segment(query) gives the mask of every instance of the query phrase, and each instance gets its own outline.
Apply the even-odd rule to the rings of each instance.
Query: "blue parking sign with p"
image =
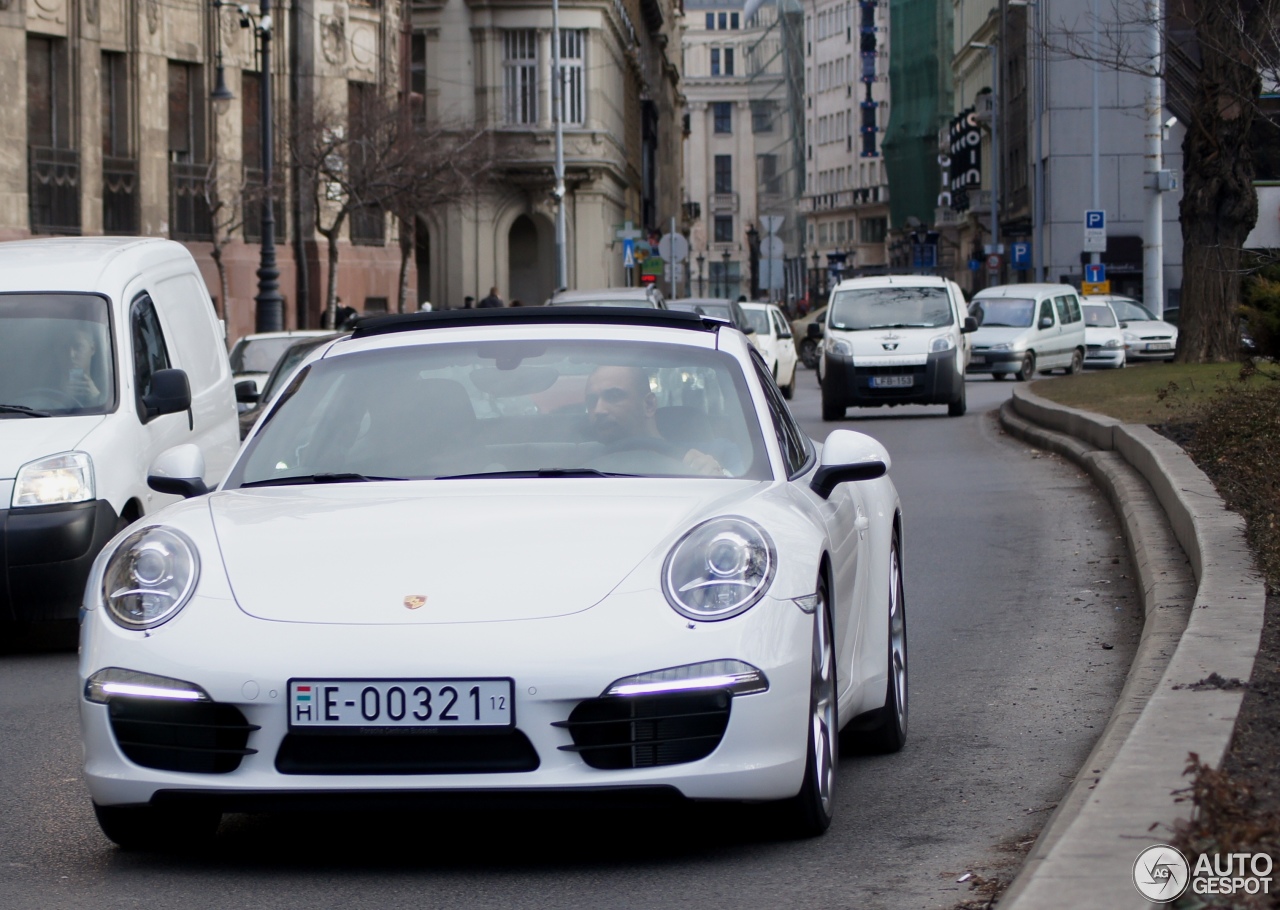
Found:
[[[1086,210],[1085,216],[1085,225],[1087,229],[1105,229],[1105,211],[1101,210]]]
[[[1031,261],[1031,244],[1027,242],[1016,242],[1011,244],[1011,259],[1012,263],[1015,268],[1029,266]]]

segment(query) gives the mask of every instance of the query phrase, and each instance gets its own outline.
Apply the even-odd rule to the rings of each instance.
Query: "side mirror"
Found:
[[[752,326],[748,325],[744,326],[742,330],[744,334],[751,335],[756,333],[756,329]]]
[[[1041,329],[1048,329],[1053,327],[1053,319],[1050,317],[1043,317],[1039,320],[1038,327]]]
[[[178,369],[157,370],[152,376],[150,392],[142,398],[147,420],[158,416],[191,410],[191,395],[189,381],[185,371]]]
[[[255,380],[242,380],[235,383],[235,397],[237,402],[245,404],[254,404],[259,401],[260,393]]]
[[[974,316],[967,316],[964,320],[963,326],[961,330],[962,334],[966,334],[976,332],[978,329],[978,323]]]
[[[197,445],[188,443],[164,450],[158,455],[149,468],[147,480],[149,488],[161,493],[174,494],[189,498],[206,494],[209,490],[203,479],[205,464],[202,452]]]
[[[1128,322],[1123,321],[1119,323],[1119,327],[1122,329],[1126,329],[1130,327],[1129,326]]]
[[[836,486],[842,483],[872,480],[885,475],[891,464],[891,459],[882,444],[868,435],[853,430],[833,430],[824,443],[819,465],[811,482],[811,488],[824,499],[829,498]]]
[[[813,339],[820,339],[823,335],[823,327],[821,323],[816,321],[808,324],[806,331],[807,337]]]

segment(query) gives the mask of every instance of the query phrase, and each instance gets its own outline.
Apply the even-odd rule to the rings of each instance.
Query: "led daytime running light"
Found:
[[[188,682],[152,674],[113,667],[97,671],[86,681],[84,694],[87,700],[101,704],[107,704],[111,697],[125,697],[183,701],[211,701],[210,697],[200,687]]]
[[[722,660],[670,668],[623,678],[612,683],[605,691],[605,696],[635,697],[644,695],[713,690],[726,690],[735,695],[744,695],[767,691],[769,684],[763,672],[751,665],[737,660]]]

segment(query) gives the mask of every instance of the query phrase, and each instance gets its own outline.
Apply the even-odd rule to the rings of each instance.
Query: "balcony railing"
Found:
[[[79,153],[74,150],[29,146],[29,211],[32,234],[70,234],[77,235],[81,233],[80,201],[80,172]]]
[[[170,238],[178,240],[213,240],[212,220],[206,195],[208,165],[201,163],[170,162]]]
[[[719,192],[711,194],[710,201],[710,209],[712,213],[727,214],[737,213],[739,204],[738,194],[735,192]]]
[[[103,156],[103,230],[105,234],[132,235],[139,233],[138,176],[138,164],[137,159]]]

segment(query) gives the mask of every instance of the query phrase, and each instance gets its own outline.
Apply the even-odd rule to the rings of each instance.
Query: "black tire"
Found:
[[[786,385],[780,387],[781,395],[787,400],[792,400],[794,395],[796,384],[796,378],[794,368],[793,370],[790,382]]]
[[[1034,352],[1027,352],[1024,356],[1021,366],[1016,375],[1017,379],[1024,382],[1033,378],[1036,372],[1036,358]]]
[[[959,417],[964,415],[967,409],[966,390],[965,382],[962,377],[958,398],[948,403],[948,416],[953,417]]]
[[[822,419],[825,421],[834,421],[841,420],[845,417],[846,407],[843,401],[836,400],[834,393],[830,391],[828,387],[824,386],[822,390]]]
[[[860,743],[866,751],[885,754],[900,751],[906,741],[909,715],[907,675],[907,636],[904,593],[898,544],[894,540],[890,556],[890,584],[888,660],[888,676],[884,706],[879,709],[870,729],[860,739]]]
[[[200,846],[213,839],[220,823],[221,813],[214,809],[206,808],[181,809],[151,806],[100,806],[95,804],[94,809],[100,828],[108,838],[125,850],[164,852],[184,852]]]
[[[1067,375],[1077,375],[1083,371],[1084,361],[1084,354],[1078,347],[1073,352],[1071,363],[1065,371]]]
[[[833,818],[835,805],[834,800],[839,758],[839,728],[835,650],[828,604],[827,584],[821,579],[818,588],[818,604],[815,610],[808,725],[806,748],[807,754],[805,773],[800,791],[782,804],[785,825],[792,836],[802,838],[819,836],[827,830]]]
[[[1007,374],[1002,372],[994,372],[991,374],[994,381],[1003,381],[1006,377]]]
[[[801,341],[799,349],[799,356],[802,363],[807,367],[816,370],[819,356],[819,351],[817,343],[812,339],[807,338]]]

